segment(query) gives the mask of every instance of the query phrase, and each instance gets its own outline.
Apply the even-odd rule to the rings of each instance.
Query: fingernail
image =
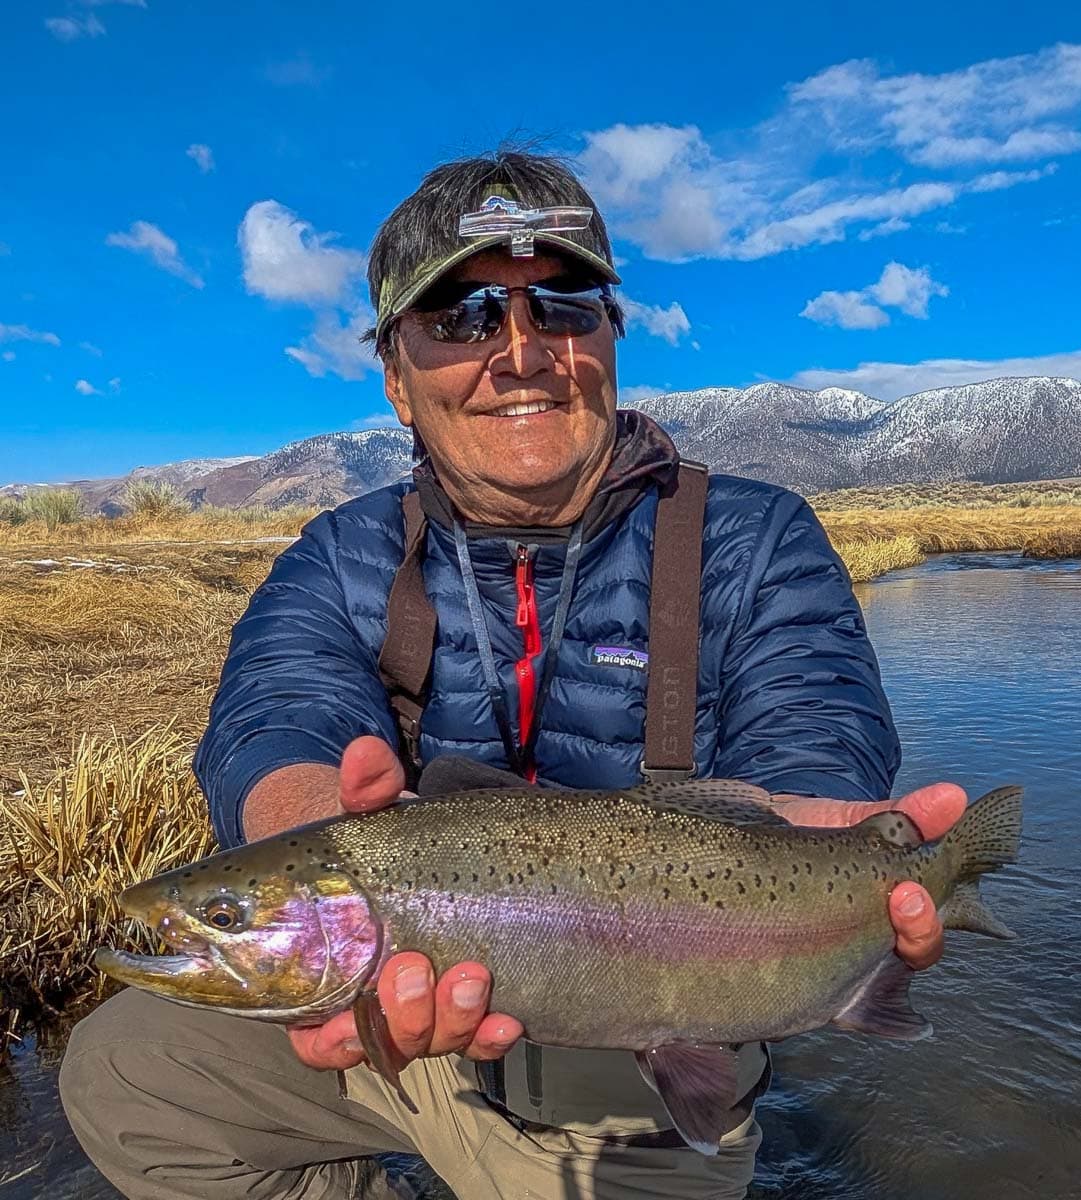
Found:
[[[904,898],[899,906],[899,910],[900,914],[906,917],[915,917],[920,915],[924,910],[925,906],[922,894],[917,891],[910,894]]]
[[[343,1049],[352,1053],[362,1051],[362,1044],[358,1038],[349,1038],[341,1043]]]
[[[402,1001],[409,1001],[417,999],[424,995],[432,986],[433,981],[430,970],[422,965],[403,968],[394,978],[394,989],[396,997]]]
[[[453,1000],[458,1007],[465,1009],[475,1008],[482,1003],[487,992],[487,985],[484,981],[472,979],[465,979],[454,984],[451,989]]]

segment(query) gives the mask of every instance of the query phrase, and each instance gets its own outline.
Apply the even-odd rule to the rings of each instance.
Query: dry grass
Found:
[[[133,741],[119,736],[85,738],[72,748],[70,761],[39,787],[23,777],[24,793],[0,798],[0,1033],[14,1033],[22,1016],[36,1020],[70,1002],[101,996],[106,985],[89,964],[91,949],[106,942],[144,951],[154,948],[148,938],[122,916],[116,898],[125,885],[202,856],[213,847],[204,805],[190,770],[190,738],[158,724]]]
[[[850,570],[853,580],[863,581],[896,567],[914,565],[932,553],[975,551],[1022,551],[1033,557],[1072,557],[1081,553],[1081,507],[1074,505],[1018,507],[1004,506],[981,508],[924,507],[887,509],[818,510],[818,514],[836,549]]]
[[[906,484],[881,487],[853,488],[818,494],[810,499],[816,509],[835,511],[858,509],[904,509],[930,507],[981,508],[1000,506],[1016,507],[1081,505],[1081,479],[1061,479],[1017,483],[989,484],[960,481],[931,484]]]
[[[116,518],[87,517],[50,528],[43,519],[30,518],[17,525],[0,520],[0,547],[22,547],[47,543],[54,549],[62,547],[108,547],[125,544],[173,542],[180,543],[205,543],[249,540],[262,537],[294,537],[319,509],[296,506],[273,510],[262,507],[234,510],[210,508],[189,512],[163,504],[157,508]]]

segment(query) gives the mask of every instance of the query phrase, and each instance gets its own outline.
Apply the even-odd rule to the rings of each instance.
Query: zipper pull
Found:
[[[519,545],[517,550],[516,573],[517,605],[515,623],[518,628],[526,628],[529,623],[529,600],[532,583],[529,577],[530,573],[530,565],[529,552],[527,546]]]

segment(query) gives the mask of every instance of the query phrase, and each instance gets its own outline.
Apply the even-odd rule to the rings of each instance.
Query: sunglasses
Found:
[[[429,289],[411,309],[430,338],[443,343],[468,344],[486,341],[498,335],[506,320],[512,293],[521,292],[527,296],[532,322],[539,331],[554,336],[578,337],[595,332],[608,314],[618,330],[618,313],[610,288],[572,277],[559,277],[524,287],[508,287],[471,281],[454,281]]]

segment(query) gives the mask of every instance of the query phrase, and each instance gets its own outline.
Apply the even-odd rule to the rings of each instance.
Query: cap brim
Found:
[[[485,250],[497,247],[510,247],[506,234],[497,234],[486,237],[474,239],[450,255],[432,264],[411,282],[378,317],[376,332],[377,343],[388,322],[405,312],[430,286],[464,260]],[[534,241],[585,263],[604,281],[613,285],[620,285],[621,278],[607,261],[579,244],[554,232],[536,231]]]

